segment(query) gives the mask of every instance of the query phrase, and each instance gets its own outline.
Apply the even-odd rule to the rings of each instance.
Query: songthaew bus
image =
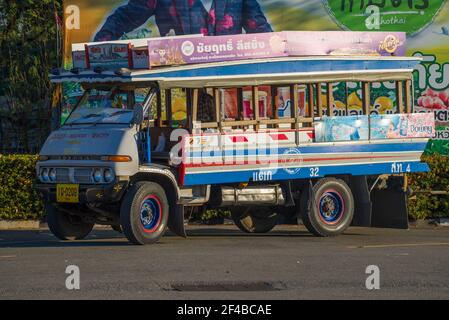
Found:
[[[79,240],[85,238],[96,224],[108,225],[124,234],[133,244],[149,244],[158,241],[168,229],[185,238],[185,217],[193,210],[221,209],[230,211],[237,227],[246,233],[266,233],[273,229],[283,216],[286,220],[299,219],[313,235],[324,237],[340,235],[350,226],[407,228],[407,173],[429,171],[428,165],[420,160],[427,143],[434,133],[433,114],[412,114],[413,96],[412,73],[420,58],[369,53],[339,52],[301,55],[284,52],[267,57],[236,55],[232,60],[209,50],[207,61],[191,62],[197,41],[207,43],[218,37],[175,38],[159,40],[156,46],[169,45],[179,57],[171,62],[169,51],[153,50],[152,39],[143,55],[150,61],[143,69],[131,65],[106,67],[97,63],[99,59],[112,60],[106,55],[99,57],[90,52],[110,51],[120,42],[85,44],[83,67],[70,70],[52,70],[51,80],[55,83],[78,83],[85,92],[61,128],[51,133],[41,151],[36,168],[38,179],[36,187],[44,198],[49,229],[61,240]],[[380,83],[388,83],[390,104],[382,105],[377,93]],[[240,40],[258,35],[239,35],[226,38]],[[128,43],[129,57],[136,56],[136,49]],[[165,57],[162,62],[151,56],[156,53]],[[90,50],[90,46],[99,46],[100,50]],[[294,40],[301,44],[301,34]]]

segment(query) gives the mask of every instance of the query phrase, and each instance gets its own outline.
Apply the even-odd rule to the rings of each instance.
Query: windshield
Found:
[[[73,111],[65,123],[66,125],[83,124],[129,124],[133,118],[133,112],[131,104],[128,98],[128,92],[119,90],[113,88],[110,90],[104,90],[90,89],[85,92],[78,105]]]

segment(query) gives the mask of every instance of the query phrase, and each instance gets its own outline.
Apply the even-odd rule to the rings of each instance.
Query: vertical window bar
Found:
[[[157,112],[157,119],[156,126],[158,127],[162,127],[163,122],[162,121],[162,95],[161,90],[158,90],[157,95],[157,109],[156,114]]]
[[[255,131],[258,131],[260,127],[260,123],[259,104],[259,96],[258,87],[256,86],[252,86],[252,96],[253,106],[254,120],[258,121],[257,122],[257,124],[255,126]]]
[[[370,107],[370,83],[366,82],[362,82],[362,97],[363,111],[366,116],[368,116],[368,140],[372,139],[371,138],[371,126]]]
[[[318,116],[321,118],[323,115],[323,107],[322,103],[321,88],[321,83],[317,83],[316,86],[316,97],[318,112]]]
[[[412,100],[412,96],[413,96],[411,91],[412,89],[412,82],[411,80],[407,80],[405,84],[405,93],[406,109],[406,113],[411,113],[412,111],[412,104],[415,102],[413,101]]]
[[[220,89],[214,89],[215,110],[215,119],[217,123],[219,132],[221,133],[222,131],[222,126],[223,116],[221,104],[220,93]]]
[[[327,115],[330,116],[331,116],[331,110],[333,103],[333,84],[331,83],[327,83],[327,97],[326,95],[328,109],[327,110]]]
[[[277,90],[278,92],[277,86],[273,85],[271,87],[270,85],[271,103],[272,119],[279,119],[279,107],[277,101]],[[267,127],[274,128],[279,128],[279,124],[272,124]]]
[[[403,82],[401,81],[396,81],[396,98],[397,102],[398,112],[400,114],[404,112],[404,99],[403,86]]]
[[[192,121],[193,116],[192,109],[192,89],[188,88],[186,90],[186,100],[187,122],[187,127],[188,129],[192,129],[193,128]]]
[[[198,133],[196,132],[195,132],[197,120],[198,118],[198,112],[199,94],[199,89],[193,89],[192,98],[192,133]]]
[[[165,91],[165,103],[167,119],[168,123],[168,127],[170,127],[170,129],[173,125],[172,114],[172,100],[171,91],[172,90],[168,89],[166,90]]]
[[[242,121],[240,120],[244,120],[243,103],[243,90],[242,88],[238,88],[237,91],[237,120]]]
[[[308,105],[306,111],[306,117],[313,118],[315,117],[314,104],[314,91],[313,84],[309,84],[307,85],[308,97]]]
[[[345,82],[345,115],[347,116],[349,115],[348,106],[348,92],[349,92],[348,88],[348,84],[349,83]]]
[[[298,133],[299,126],[298,105],[298,86],[299,85],[295,84],[294,85],[290,85],[290,90],[291,110],[291,115],[294,119],[295,120],[294,124],[292,124],[293,128],[295,131],[295,142],[297,146],[299,142],[299,131]]]

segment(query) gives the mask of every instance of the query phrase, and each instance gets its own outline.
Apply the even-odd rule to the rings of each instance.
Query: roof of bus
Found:
[[[334,82],[343,81],[367,81],[374,82],[401,80],[408,80],[412,78],[413,69],[422,59],[418,57],[392,57],[370,56],[315,56],[311,57],[289,57],[247,60],[155,68],[150,70],[133,70],[125,69],[104,71],[82,70],[75,72],[66,71],[53,73],[50,80],[55,83],[71,82],[90,83],[128,83],[157,82],[161,88],[166,89],[178,87],[185,88],[218,87],[235,87],[251,85],[278,85],[294,83]]]

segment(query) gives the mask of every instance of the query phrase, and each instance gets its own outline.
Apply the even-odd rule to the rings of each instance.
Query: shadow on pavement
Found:
[[[47,230],[14,230],[0,231],[0,248],[30,248],[53,247],[57,248],[62,247],[85,247],[130,246],[124,235],[111,230],[100,230],[96,229],[85,240],[77,241],[61,241],[57,239]],[[308,232],[301,230],[276,230],[266,234],[247,234],[237,229],[214,227],[194,227],[187,230],[188,238],[192,239],[209,237],[218,238],[239,238],[270,237],[274,238],[281,237],[313,237]],[[168,231],[165,237],[170,238],[176,238],[178,237]]]
[[[194,229],[187,229],[187,233],[189,237],[308,237],[312,235],[306,231],[300,230],[278,230],[272,231],[268,233],[262,234],[248,234],[241,231],[237,229],[224,229],[216,227],[208,227],[210,228]]]
[[[61,241],[53,236],[49,231],[23,230],[15,230],[9,231],[0,231],[0,248],[20,248],[63,247],[90,247],[113,246],[121,246],[130,245],[126,242],[120,240],[127,240],[122,236],[114,231],[104,230],[96,230],[83,241]]]

